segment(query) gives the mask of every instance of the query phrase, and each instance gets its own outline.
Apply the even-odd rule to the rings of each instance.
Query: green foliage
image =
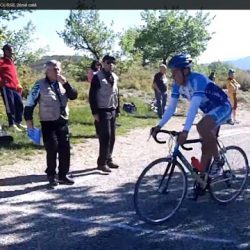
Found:
[[[130,89],[141,90],[147,92],[152,92],[152,87],[153,77],[156,72],[154,69],[140,66],[136,66],[134,65],[135,66],[129,68],[128,71],[120,75],[119,76],[119,82],[120,87],[126,89]]]
[[[111,49],[114,42],[115,35],[113,30],[110,27],[113,25],[107,26],[101,21],[98,10],[75,10],[71,11],[69,16],[66,20],[65,28],[63,32],[58,32],[59,36],[63,39],[66,45],[73,48],[78,51],[86,52],[96,59],[98,60],[106,53],[110,52]]]
[[[140,51],[138,51],[135,47],[135,42],[138,38],[140,34],[139,29],[137,28],[130,28],[127,30],[121,35],[119,44],[121,48],[122,52],[122,55],[128,57],[126,58],[131,59],[134,61],[138,61],[138,62],[142,59],[142,55]]]
[[[22,29],[15,31],[7,31],[5,35],[5,42],[13,45],[15,49],[15,63],[18,65],[29,65],[38,60],[42,55],[48,51],[48,48],[41,48],[35,51],[31,49],[31,44],[34,42],[33,35],[35,31],[35,26],[31,23],[33,22],[28,22],[26,26],[25,25]]]
[[[17,19],[18,18],[23,16],[25,12],[31,12],[31,10],[24,10],[12,9],[8,10],[0,9],[0,21],[6,21],[6,22]],[[7,26],[3,26],[1,27],[0,28],[0,43],[4,41],[6,38],[6,34],[5,34],[7,30]]]
[[[8,10],[1,9],[0,12],[0,19],[8,21],[10,21],[22,16],[23,16],[24,13],[27,12],[27,10],[24,10],[26,11],[15,9],[17,10],[12,9]],[[28,10],[30,12],[32,11]]]
[[[35,82],[36,81],[41,78],[43,77],[42,71],[39,75],[37,72],[35,72],[29,67],[25,65],[22,65],[17,67],[19,80],[21,85],[23,88],[23,97],[26,98],[27,98],[28,95],[31,88]]]
[[[187,11],[171,10],[154,11],[148,10],[142,12],[142,18],[145,23],[145,25],[141,27],[139,35],[135,40],[135,48],[142,52],[143,56],[143,66],[148,62],[155,62],[161,60],[164,62],[172,55],[179,52],[187,52],[194,57],[197,56],[206,49],[207,42],[211,39],[211,35],[207,30],[207,28],[210,24],[212,20],[209,16],[209,14],[205,14],[201,11],[197,12],[195,16],[189,15]]]
[[[66,75],[73,78],[76,81],[81,81],[79,82],[86,81],[87,81],[87,74],[88,70],[90,67],[92,60],[86,57],[83,57],[82,59],[76,62],[71,62],[68,60],[63,61],[62,64],[62,68]]]
[[[249,91],[250,89],[250,73],[249,73],[245,71],[243,71],[237,70],[236,73],[236,79],[239,83],[241,86],[240,90],[241,89],[243,91]]]

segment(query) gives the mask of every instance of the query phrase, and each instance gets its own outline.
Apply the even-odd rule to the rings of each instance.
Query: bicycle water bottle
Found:
[[[194,168],[200,172],[202,172],[203,169],[199,160],[193,156],[192,158],[191,156],[191,163]]]

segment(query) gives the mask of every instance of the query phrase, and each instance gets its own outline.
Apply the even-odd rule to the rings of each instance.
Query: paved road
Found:
[[[23,162],[22,166],[14,165],[11,173],[0,180],[0,222],[0,249],[13,250],[18,249],[66,250],[70,249],[93,250],[120,250],[185,249],[250,249],[250,189],[247,189],[238,200],[227,206],[216,205],[207,194],[196,202],[185,200],[183,206],[173,219],[161,226],[151,226],[139,221],[134,211],[132,199],[135,182],[140,173],[147,164],[156,158],[166,155],[166,146],[158,145],[152,141],[147,142],[148,128],[134,131],[128,135],[117,139],[115,155],[117,161],[121,166],[118,170],[114,170],[110,175],[104,175],[95,169],[95,164],[97,141],[93,139],[82,145],[74,146],[72,161],[72,174],[75,178],[76,184],[70,187],[60,186],[54,190],[48,189],[46,180],[42,172],[44,165],[44,155],[38,156],[36,163],[32,161]],[[241,124],[233,126],[224,126],[221,132],[222,140],[227,144],[232,144],[240,145],[250,156],[250,124],[246,118]],[[170,126],[178,128],[179,124],[174,120]],[[198,145],[192,154],[200,155]],[[194,130],[190,137],[196,137]],[[38,164],[37,168],[33,164]]]

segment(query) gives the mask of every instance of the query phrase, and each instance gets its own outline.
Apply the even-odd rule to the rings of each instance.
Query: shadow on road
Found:
[[[246,241],[250,236],[250,222],[249,218],[250,196],[248,190],[235,202],[226,206],[219,205],[212,201],[209,196],[205,196],[196,202],[185,200],[182,207],[170,221],[160,226],[147,225],[139,221],[134,211],[133,201],[134,183],[128,182],[109,192],[100,188],[85,186],[83,181],[83,186],[76,186],[48,191],[50,195],[47,199],[37,197],[33,200],[12,202],[11,206],[26,208],[30,213],[24,214],[11,211],[0,211],[0,230],[3,241],[10,235],[15,235],[15,242],[11,242],[5,245],[9,249],[74,249],[94,250],[119,249],[125,250],[144,249],[148,250],[155,249],[205,249],[236,249],[236,244]],[[20,182],[27,183],[30,178],[38,183],[43,180],[42,176],[30,176],[26,179],[19,178]],[[87,174],[95,168],[71,173],[75,175]],[[216,239],[228,239],[236,243],[229,243],[217,242]],[[211,240],[192,239],[193,234]],[[102,177],[107,178],[107,182],[113,181],[110,177]],[[15,180],[7,180],[8,183],[15,183]],[[6,217],[11,218],[11,223],[6,221]],[[180,232],[187,236],[179,236]],[[145,188],[145,192],[150,191]]]

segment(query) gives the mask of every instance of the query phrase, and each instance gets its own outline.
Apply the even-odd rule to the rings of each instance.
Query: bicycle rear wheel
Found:
[[[154,161],[147,166],[143,171],[139,177],[136,183],[134,193],[134,204],[137,215],[144,221],[151,224],[159,224],[163,223],[172,217],[179,208],[186,194],[187,190],[187,177],[185,172],[183,168],[179,162],[174,162],[170,159],[166,158],[162,158]]]
[[[213,199],[222,204],[225,204],[231,202],[237,198],[241,193],[245,187],[249,171],[248,160],[246,154],[240,147],[236,146],[227,146],[224,152],[221,153],[221,156],[224,157],[225,163],[223,167],[223,171],[221,175],[211,180],[209,187],[210,194]]]

